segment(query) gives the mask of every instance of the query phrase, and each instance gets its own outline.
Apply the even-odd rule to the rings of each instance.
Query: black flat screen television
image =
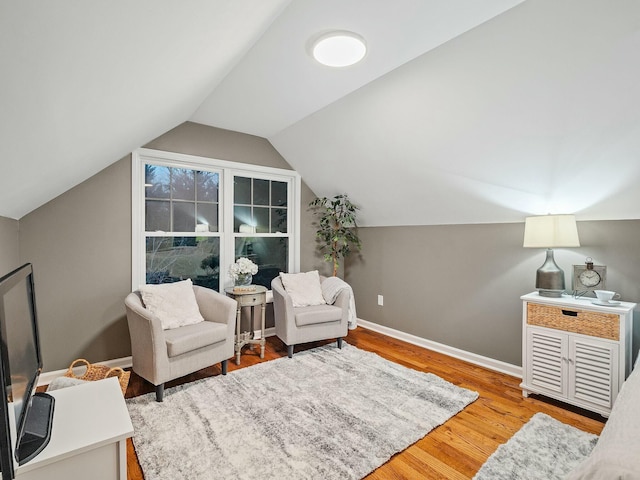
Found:
[[[37,321],[32,264],[26,264],[0,278],[0,460],[0,467],[2,474],[2,480],[12,480],[15,476],[16,468],[32,459],[45,448],[50,440],[54,403],[53,397],[44,393],[36,393],[37,382],[43,366],[41,354]]]

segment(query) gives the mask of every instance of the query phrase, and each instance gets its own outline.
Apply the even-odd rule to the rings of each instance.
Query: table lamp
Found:
[[[543,265],[536,272],[536,288],[541,296],[552,297],[560,297],[565,289],[565,277],[564,272],[555,262],[552,248],[571,247],[580,247],[575,215],[547,215],[543,216],[527,217],[525,221],[525,226],[523,248],[546,248],[546,259]]]

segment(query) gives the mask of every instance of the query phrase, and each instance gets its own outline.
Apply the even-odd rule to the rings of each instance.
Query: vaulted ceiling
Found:
[[[318,195],[346,193],[361,207],[363,225],[418,225],[523,221],[525,215],[552,212],[577,214],[579,219],[640,218],[640,46],[640,2],[633,0],[242,0],[141,0],[134,2],[89,2],[59,0],[55,2],[3,1],[0,5],[0,139],[0,215],[15,218],[22,216],[172,128],[187,120],[266,137]],[[366,38],[369,53],[355,66],[335,70],[315,63],[307,52],[311,38],[328,29],[353,30]]]

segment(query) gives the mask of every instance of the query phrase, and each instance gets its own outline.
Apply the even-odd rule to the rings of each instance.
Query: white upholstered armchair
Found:
[[[227,374],[227,361],[234,356],[234,336],[237,302],[232,299],[210,289],[193,285],[193,290],[199,311],[205,321],[184,326],[164,330],[159,318],[148,310],[142,300],[140,291],[131,292],[125,300],[132,350],[133,371],[154,385],[156,392],[156,400],[161,402],[163,397],[164,383],[222,361],[222,373]]]
[[[347,290],[340,292],[332,305],[324,303],[306,306],[295,306],[291,296],[285,289],[279,276],[272,280],[273,303],[276,335],[286,344],[289,359],[293,356],[295,345],[309,342],[336,338],[338,347],[342,349],[342,338],[346,336],[348,331],[348,314],[350,294]],[[324,281],[326,277],[320,276],[320,282]]]

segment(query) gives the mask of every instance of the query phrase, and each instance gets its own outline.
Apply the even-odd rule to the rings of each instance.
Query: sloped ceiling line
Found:
[[[267,138],[319,196],[347,192],[362,209],[362,225],[418,225],[464,223],[518,222],[531,213],[577,213],[580,219],[639,218],[640,189],[635,188],[639,172],[640,133],[640,3],[633,0],[483,0],[348,0],[147,0],[118,4],[60,0],[56,2],[4,2],[0,7],[0,56],[4,68],[0,80],[0,159],[0,215],[17,219],[186,120]],[[315,65],[305,48],[310,37],[331,28],[353,30],[366,37],[370,50],[362,63],[342,70]]]

